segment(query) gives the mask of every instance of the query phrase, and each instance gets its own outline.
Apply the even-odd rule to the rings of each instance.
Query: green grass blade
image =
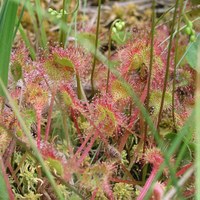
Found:
[[[4,179],[3,173],[2,169],[3,170],[1,166],[0,168],[0,191],[1,197],[0,195],[0,200],[9,200],[9,195],[7,189],[6,183]],[[1,160],[2,162],[2,159]]]
[[[40,4],[40,0],[37,0],[35,1],[36,5],[36,11],[38,18],[39,24],[39,28],[41,36],[41,42],[40,42],[42,47],[45,48],[47,44],[47,38],[46,33],[44,27],[42,13],[41,5]]]
[[[13,39],[14,39],[18,30],[20,24],[23,16],[24,15],[25,7],[25,3],[27,2],[23,3],[23,7],[20,13],[18,20],[16,24],[15,30],[13,35]]]
[[[36,6],[33,6],[32,2],[30,2],[30,0],[26,1],[25,7],[27,10],[31,19],[33,26],[34,32],[36,35],[37,46],[38,45],[40,46],[38,47],[43,47],[47,45],[46,33],[45,33],[42,21],[42,11],[44,11],[40,8],[42,7],[38,7],[38,4],[40,4],[40,2],[35,2]],[[36,12],[38,16],[38,21],[36,17]]]
[[[31,0],[28,0],[25,5],[25,7],[27,10],[30,16],[33,26],[34,33],[39,37],[38,34],[39,36],[39,31],[37,26],[37,22],[35,14],[35,10],[34,5],[33,7],[30,1]]]
[[[13,40],[13,36],[15,24],[16,17],[17,13],[18,3],[10,0],[6,0],[8,1],[4,1],[4,4],[1,10],[0,17],[0,62],[0,77],[2,80],[5,86],[7,86],[8,80],[8,70],[9,66],[10,56]],[[4,96],[4,94],[2,89],[0,86],[0,96]]]
[[[200,200],[200,125],[199,121],[200,117],[200,43],[198,47],[197,58],[197,76],[196,89],[196,106],[195,104],[196,112],[195,118],[196,136],[196,170],[196,200]]]
[[[31,58],[34,60],[36,59],[36,55],[35,51],[30,42],[28,37],[27,36],[23,27],[20,22],[19,27],[19,31],[23,40],[25,43],[27,48],[28,48]]]
[[[1,9],[0,12],[0,28],[2,23],[4,13],[5,13],[7,5],[8,5],[8,0],[5,0],[1,3],[3,4]]]

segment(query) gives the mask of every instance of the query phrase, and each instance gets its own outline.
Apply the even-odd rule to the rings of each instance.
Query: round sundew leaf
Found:
[[[116,101],[123,99],[127,99],[129,96],[128,92],[127,90],[121,82],[122,81],[116,80],[111,84],[111,93],[115,102]]]
[[[153,108],[153,116],[157,116],[158,113],[160,108],[160,104],[159,104],[161,100],[162,96],[162,92],[160,91],[152,91],[150,97],[150,104]],[[172,96],[170,92],[168,90],[165,95],[164,108],[165,109],[170,107],[171,106]]]
[[[138,54],[135,54],[132,59],[131,63],[130,68],[129,70],[138,69],[141,67],[144,62],[142,55]]]
[[[108,136],[112,136],[113,133],[117,125],[116,120],[114,113],[107,108],[100,105],[98,107],[99,116],[98,117],[97,123],[103,124],[103,127],[102,127],[105,132]]]
[[[67,58],[66,57],[62,58],[64,57],[59,57],[58,55],[54,55],[54,59],[55,63],[60,65],[66,68],[69,68],[67,69],[73,72],[74,72],[74,66],[72,62]]]

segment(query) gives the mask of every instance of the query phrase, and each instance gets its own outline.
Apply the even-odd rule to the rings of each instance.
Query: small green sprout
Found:
[[[185,31],[185,32],[187,35],[191,35],[192,31],[190,27],[187,26],[184,31]]]
[[[51,8],[49,8],[48,11],[51,15],[56,17],[57,19],[61,19],[63,15],[63,14],[66,15],[67,13],[67,12],[65,9],[63,13],[63,9],[62,9],[59,11],[57,11]]]
[[[186,15],[184,15],[184,20],[186,24],[186,26],[184,30],[185,33],[189,36],[190,36],[190,42],[195,42],[196,41],[196,37],[195,30],[193,28],[193,22],[188,19]]]
[[[112,30],[112,31],[116,33],[124,30],[125,26],[125,22],[121,20],[117,20],[113,23],[112,27],[113,25]]]
[[[113,27],[112,30],[113,33],[117,33],[117,31],[116,27]]]
[[[117,19],[112,23],[110,31],[112,35],[112,40],[113,40],[119,44],[123,44],[126,40],[127,38],[127,34],[125,30],[125,22],[120,19]]]

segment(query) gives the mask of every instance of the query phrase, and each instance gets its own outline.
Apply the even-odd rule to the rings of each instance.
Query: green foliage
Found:
[[[11,68],[11,72],[13,77],[16,82],[22,78],[22,67],[20,63],[19,62],[15,62],[9,67]]]
[[[196,36],[194,28],[193,30],[193,25],[192,21],[189,20],[186,15],[184,15],[184,19],[186,23],[187,26],[184,28],[186,29],[184,29],[186,34],[190,36],[190,42],[195,42],[196,40]]]
[[[35,156],[41,165],[43,170],[51,184],[54,189],[55,192],[58,198],[58,199],[63,200],[62,194],[59,193],[59,189],[58,189],[54,179],[51,173],[45,164],[43,159],[38,149],[37,148],[31,135],[28,128],[27,127],[19,112],[19,110],[17,106],[12,99],[5,87],[3,83],[0,78],[0,84],[11,106],[21,126],[21,127],[25,134],[28,139],[30,145],[34,152]]]
[[[82,198],[81,198],[76,194],[72,191],[68,190],[70,189],[68,188],[64,185],[63,184],[59,184],[58,187],[62,193],[64,197],[65,200],[82,200]]]
[[[198,35],[196,42],[192,43],[193,44],[188,45],[188,47],[186,51],[187,51],[186,58],[188,62],[193,69],[198,70],[197,64],[197,60],[200,47],[200,36]]]
[[[62,118],[62,112],[58,110],[57,111],[53,113],[52,120],[52,137],[56,137],[59,139],[57,140],[62,140],[66,139],[65,131],[62,125],[61,126]]]
[[[36,114],[34,110],[32,109],[27,109],[23,110],[23,116],[25,120],[27,126],[30,130],[32,124],[35,122],[36,122]]]
[[[0,192],[1,194],[0,199],[3,200],[9,200],[9,195],[7,189],[6,183],[3,176],[2,168],[0,166]]]
[[[93,191],[94,190],[97,188],[99,188],[103,189],[104,183],[107,182],[108,177],[113,173],[112,169],[112,165],[108,163],[100,163],[89,167],[85,170],[81,178],[81,182],[84,183],[83,186],[84,187],[89,189]]]
[[[60,175],[58,176],[63,176],[64,174],[64,170],[62,164],[60,163],[61,162],[55,159],[49,158],[46,159],[47,163],[51,169],[55,170],[56,174]]]
[[[127,159],[127,153],[124,149],[121,154],[121,161],[124,165],[128,165],[129,163],[129,161]]]
[[[126,31],[125,28],[125,22],[121,20],[118,20],[118,19],[114,21],[111,27],[112,27],[112,28],[111,32],[112,30],[111,36],[112,40],[116,42],[118,45],[122,45],[126,43],[127,41],[131,36],[131,34]]]
[[[186,120],[191,112],[184,100],[179,99],[178,95],[185,95],[184,97],[190,99],[192,104],[194,100],[194,82],[193,77],[195,73],[190,69],[185,70],[185,62],[177,77],[172,75],[172,68],[171,64],[173,52],[171,46],[176,25],[176,11],[171,31],[168,57],[166,57],[165,48],[160,38],[168,34],[168,30],[163,35],[155,34],[153,21],[151,39],[148,34],[139,35],[140,39],[125,31],[125,23],[120,20],[114,21],[109,31],[108,51],[104,55],[99,51],[100,43],[99,33],[100,21],[98,17],[96,37],[93,33],[82,32],[76,35],[76,24],[79,1],[73,12],[68,12],[71,5],[69,0],[66,7],[63,0],[63,10],[56,12],[50,8],[50,13],[60,19],[56,23],[69,28],[67,21],[71,21],[70,28],[75,27],[73,36],[75,37],[74,48],[69,48],[49,47],[50,51],[38,51],[38,56],[36,60],[34,51],[30,51],[33,61],[27,57],[27,61],[21,64],[16,61],[11,64],[11,73],[15,82],[22,79],[24,87],[16,89],[13,85],[9,85],[9,91],[15,100],[14,102],[4,86],[6,81],[0,83],[8,100],[1,110],[0,121],[11,133],[16,141],[16,149],[13,150],[12,165],[14,172],[10,171],[11,175],[10,180],[16,199],[40,199],[42,194],[38,188],[48,181],[56,194],[58,199],[67,199],[74,200],[91,198],[91,195],[96,195],[93,199],[112,199],[127,200],[135,198],[136,187],[131,186],[137,184],[146,189],[147,196],[153,185],[148,181],[148,177],[153,177],[151,173],[155,171],[148,164],[144,166],[144,159],[151,146],[159,150],[153,154],[154,161],[159,157],[161,161],[165,160],[164,164],[159,166],[158,175],[154,174],[154,182],[158,179],[178,189],[177,180],[175,173],[185,164],[192,163],[195,143],[193,136],[194,130],[189,128]],[[44,48],[48,44],[43,20],[46,15],[40,4],[40,0],[36,0],[36,11],[32,4],[27,3],[27,9],[34,23],[34,30],[38,35],[39,46]],[[193,68],[197,68],[196,60],[199,43],[199,38],[187,50],[187,56],[188,62]],[[10,139],[6,130],[0,128],[1,133],[0,138],[3,144],[0,150],[2,156],[7,150]],[[186,33],[192,41],[196,39],[193,23],[186,19]],[[176,87],[192,85],[190,89],[184,88],[183,94],[171,90],[173,80]],[[35,134],[41,145],[35,145],[35,140],[30,133],[34,124],[36,125]],[[62,28],[61,33],[61,45],[65,47],[66,29]],[[31,46],[24,35],[23,28],[19,26],[20,31],[27,46],[30,50]],[[112,41],[116,42],[117,50],[110,49]],[[0,12],[3,17],[7,4],[5,3]],[[38,137],[41,130],[46,130],[44,137]],[[22,64],[29,68],[22,74]],[[168,59],[167,72],[165,70],[165,59]],[[85,96],[84,101],[80,96],[78,90]],[[171,110],[173,99],[175,103],[175,109]],[[108,74],[107,84],[105,91],[106,74]],[[175,168],[171,161],[173,157],[175,161]],[[159,122],[158,116],[161,109],[161,118]],[[0,18],[0,30],[2,30],[1,23],[3,18]],[[117,183],[119,179],[127,183]],[[94,56],[93,64],[89,58]],[[167,171],[161,175],[165,166]],[[101,0],[99,0],[99,18]],[[163,108],[159,105],[163,99]],[[163,149],[163,155],[157,154]],[[36,159],[30,156],[28,152],[34,155]],[[167,83],[163,85],[164,76]],[[148,163],[153,163],[149,158]],[[49,21],[54,20],[50,16]],[[154,35],[158,40],[154,41]],[[83,52],[77,41],[83,48]],[[34,108],[39,115],[30,107]],[[91,89],[93,93],[90,97]]]
[[[0,12],[0,58],[0,78],[7,87],[8,77],[8,72],[9,66],[10,56],[13,40],[13,36],[17,11],[18,5],[18,1],[6,0],[5,0]],[[0,87],[0,96],[4,96],[4,93],[1,86]]]
[[[105,195],[103,191],[104,190],[99,189],[97,192],[95,199],[96,200],[108,200],[108,199]]]
[[[114,186],[113,190],[114,192],[115,199],[120,200],[129,200],[133,199],[134,195],[133,188],[131,185],[124,183],[116,183]]]
[[[197,5],[199,4],[199,0],[192,0],[192,2],[191,0],[192,4]]]
[[[96,38],[95,34],[86,32],[81,32],[83,33],[80,33],[83,38],[84,36],[84,39],[88,40],[88,41],[94,45],[95,45],[95,38]],[[101,42],[98,38],[98,43],[97,47],[99,47],[101,43]]]
[[[152,91],[150,95],[150,104],[148,105],[153,106],[153,116],[156,117],[157,117],[159,110],[160,106],[159,103],[161,100],[162,96],[162,92],[159,90],[155,91]],[[167,91],[165,96],[164,109],[166,109],[170,108],[172,99],[172,94],[168,91]]]
[[[72,69],[69,69],[73,71],[74,69],[73,63],[68,59],[66,58],[60,58],[59,55],[54,55],[54,57],[55,63],[61,65],[63,67],[68,67]]]
[[[15,196],[16,200],[20,200],[23,199],[28,200],[26,199],[31,200],[36,200],[41,199],[39,198],[43,195],[41,194],[36,194],[32,191],[28,192],[30,193],[26,193],[26,194],[22,196],[21,194],[15,193]]]
[[[65,9],[64,12],[62,8],[59,12],[51,8],[49,8],[48,11],[52,16],[57,16],[55,17],[59,19],[62,18],[63,13],[63,11],[66,16],[67,13]]]
[[[18,170],[17,175],[19,182],[19,183],[18,187],[22,188],[20,190],[22,194],[19,193],[18,188],[14,186],[14,184],[12,185],[14,193],[15,193],[16,197],[24,199],[28,198],[32,199],[36,199],[40,196],[42,195],[38,194],[37,195],[36,188],[37,184],[42,183],[42,179],[38,178],[36,167],[36,163],[34,159],[29,155],[27,155],[27,156],[23,163],[21,163],[22,159],[22,154],[18,152],[15,152],[13,156],[13,166],[19,166],[20,164],[19,172]]]
[[[116,42],[118,45],[122,45],[126,43],[131,36],[131,34],[127,32],[125,30],[123,31],[118,31],[113,33],[112,36],[112,40]]]

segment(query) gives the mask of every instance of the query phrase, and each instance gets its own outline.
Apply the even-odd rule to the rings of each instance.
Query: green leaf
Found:
[[[70,197],[70,200],[81,200],[81,199],[78,195],[73,193]]]
[[[0,194],[0,200],[9,200],[9,193],[8,195],[6,184],[4,179],[3,174],[1,167],[0,168],[0,192],[1,196]]]
[[[16,1],[6,0],[5,0],[2,8],[0,14],[0,77],[2,80],[5,86],[7,86],[8,78],[8,72],[9,66],[10,56],[13,40],[13,36],[15,24],[15,21],[17,12],[18,4]],[[4,93],[1,87],[0,88],[0,96],[4,96]]]
[[[199,34],[196,41],[197,42],[195,42],[188,46],[187,50],[185,51],[187,51],[186,58],[189,64],[193,69],[197,70],[197,60],[198,50],[200,50],[200,39]]]
[[[131,37],[131,33],[127,33],[126,31],[119,31],[117,32],[112,34],[112,40],[116,42],[118,45],[122,45],[126,43],[129,38]]]
[[[56,171],[56,172],[59,176],[63,176],[64,174],[64,170],[62,165],[60,161],[49,157],[47,160],[48,164],[50,168]]]
[[[66,66],[72,69],[72,71],[74,71],[74,67],[73,64],[69,59],[65,58],[61,58],[57,55],[54,55],[55,59],[55,62],[60,65],[66,67]]]
[[[192,4],[197,5],[199,4],[199,0],[192,0],[192,2],[191,0]]]
[[[88,40],[88,42],[89,42],[93,45],[95,46],[96,36],[95,34],[84,32],[78,34],[80,35],[80,36],[84,38],[84,40]],[[97,48],[99,48],[101,43],[99,39],[98,40]]]

